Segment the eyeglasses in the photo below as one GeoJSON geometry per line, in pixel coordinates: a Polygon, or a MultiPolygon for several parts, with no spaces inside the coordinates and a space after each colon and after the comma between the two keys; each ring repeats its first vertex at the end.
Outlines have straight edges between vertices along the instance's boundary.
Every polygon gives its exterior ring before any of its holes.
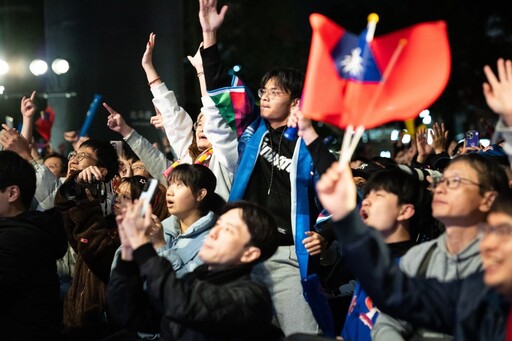
{"type": "Polygon", "coordinates": [[[505,223],[494,226],[483,223],[479,225],[480,229],[480,230],[483,234],[485,236],[492,234],[500,238],[504,238],[512,236],[512,225],[505,223]]]}
{"type": "Polygon", "coordinates": [[[270,100],[273,100],[276,96],[280,96],[282,93],[282,92],[275,89],[267,90],[263,88],[259,88],[257,94],[258,92],[258,96],[261,100],[266,94],[270,100]]]}
{"type": "Polygon", "coordinates": [[[455,189],[459,188],[461,183],[469,184],[471,185],[475,185],[479,187],[482,187],[482,185],[478,183],[468,179],[462,178],[459,176],[446,177],[442,176],[443,177],[434,177],[431,186],[434,189],[442,183],[444,183],[448,189],[455,189]]]}
{"type": "Polygon", "coordinates": [[[76,158],[78,162],[80,162],[85,158],[87,158],[95,162],[99,162],[97,160],[87,154],[83,152],[82,153],[78,153],[75,151],[73,151],[68,154],[68,160],[70,160],[76,158]]]}
{"type": "Polygon", "coordinates": [[[201,122],[197,121],[193,123],[193,127],[195,131],[196,130],[197,131],[199,127],[203,127],[204,126],[203,122],[201,122]]]}

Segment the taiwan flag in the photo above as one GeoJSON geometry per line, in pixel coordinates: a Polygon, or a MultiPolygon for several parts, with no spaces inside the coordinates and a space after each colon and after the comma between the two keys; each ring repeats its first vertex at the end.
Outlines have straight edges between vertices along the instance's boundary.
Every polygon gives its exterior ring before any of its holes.
{"type": "Polygon", "coordinates": [[[375,38],[368,43],[365,30],[359,36],[347,31],[320,14],[312,14],[310,18],[313,34],[301,106],[304,115],[314,120],[328,123],[344,129],[349,125],[362,126],[368,129],[393,121],[413,118],[435,101],[443,91],[449,79],[451,62],[450,51],[445,21],[422,23],[375,38]]]}

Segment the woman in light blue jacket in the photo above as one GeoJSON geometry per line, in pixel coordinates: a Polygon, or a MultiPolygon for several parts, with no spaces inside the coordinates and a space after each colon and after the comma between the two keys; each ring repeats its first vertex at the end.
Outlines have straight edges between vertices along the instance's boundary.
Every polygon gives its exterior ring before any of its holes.
{"type": "MultiPolygon", "coordinates": [[[[156,216],[153,217],[154,225],[150,233],[150,238],[157,253],[170,261],[178,277],[194,270],[201,262],[197,255],[200,248],[210,229],[215,223],[218,212],[226,202],[215,192],[216,184],[216,177],[210,169],[204,166],[196,164],[182,164],[175,167],[171,172],[168,178],[169,185],[166,194],[167,206],[170,216],[161,222],[156,216]]],[[[120,251],[120,247],[116,253],[112,267],[115,267],[120,251]]]]}

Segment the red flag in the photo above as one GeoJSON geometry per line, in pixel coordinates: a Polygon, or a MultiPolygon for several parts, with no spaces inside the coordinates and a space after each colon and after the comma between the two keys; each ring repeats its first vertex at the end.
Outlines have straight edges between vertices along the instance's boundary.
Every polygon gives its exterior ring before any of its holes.
{"type": "Polygon", "coordinates": [[[419,24],[375,38],[368,44],[365,39],[365,31],[359,37],[340,27],[324,16],[313,13],[310,17],[313,34],[301,106],[304,115],[314,120],[325,122],[343,128],[350,124],[357,126],[361,125],[369,129],[394,120],[403,120],[415,117],[438,98],[448,82],[450,71],[450,51],[445,22],[441,21],[419,24]]]}
{"type": "Polygon", "coordinates": [[[51,129],[54,121],[55,115],[54,109],[49,106],[47,106],[47,107],[40,117],[35,121],[36,131],[40,134],[43,139],[49,142],[49,141],[51,137],[51,129]]]}

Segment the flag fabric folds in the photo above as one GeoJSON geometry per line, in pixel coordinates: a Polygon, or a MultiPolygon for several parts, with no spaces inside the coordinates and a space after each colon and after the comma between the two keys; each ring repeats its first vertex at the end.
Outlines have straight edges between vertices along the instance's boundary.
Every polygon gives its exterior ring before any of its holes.
{"type": "Polygon", "coordinates": [[[361,125],[368,129],[396,120],[405,120],[415,117],[438,98],[446,86],[450,74],[451,60],[449,44],[445,22],[441,21],[422,23],[375,38],[369,44],[366,40],[366,30],[358,36],[345,30],[321,14],[312,14],[310,18],[313,34],[301,106],[304,115],[314,120],[329,123],[344,129],[350,124],[357,126],[361,125]]]}
{"type": "Polygon", "coordinates": [[[225,87],[207,92],[219,110],[220,114],[229,126],[237,133],[237,137],[240,138],[245,129],[249,125],[253,122],[257,114],[252,110],[254,101],[253,96],[238,76],[232,75],[231,86],[225,87]]]}

